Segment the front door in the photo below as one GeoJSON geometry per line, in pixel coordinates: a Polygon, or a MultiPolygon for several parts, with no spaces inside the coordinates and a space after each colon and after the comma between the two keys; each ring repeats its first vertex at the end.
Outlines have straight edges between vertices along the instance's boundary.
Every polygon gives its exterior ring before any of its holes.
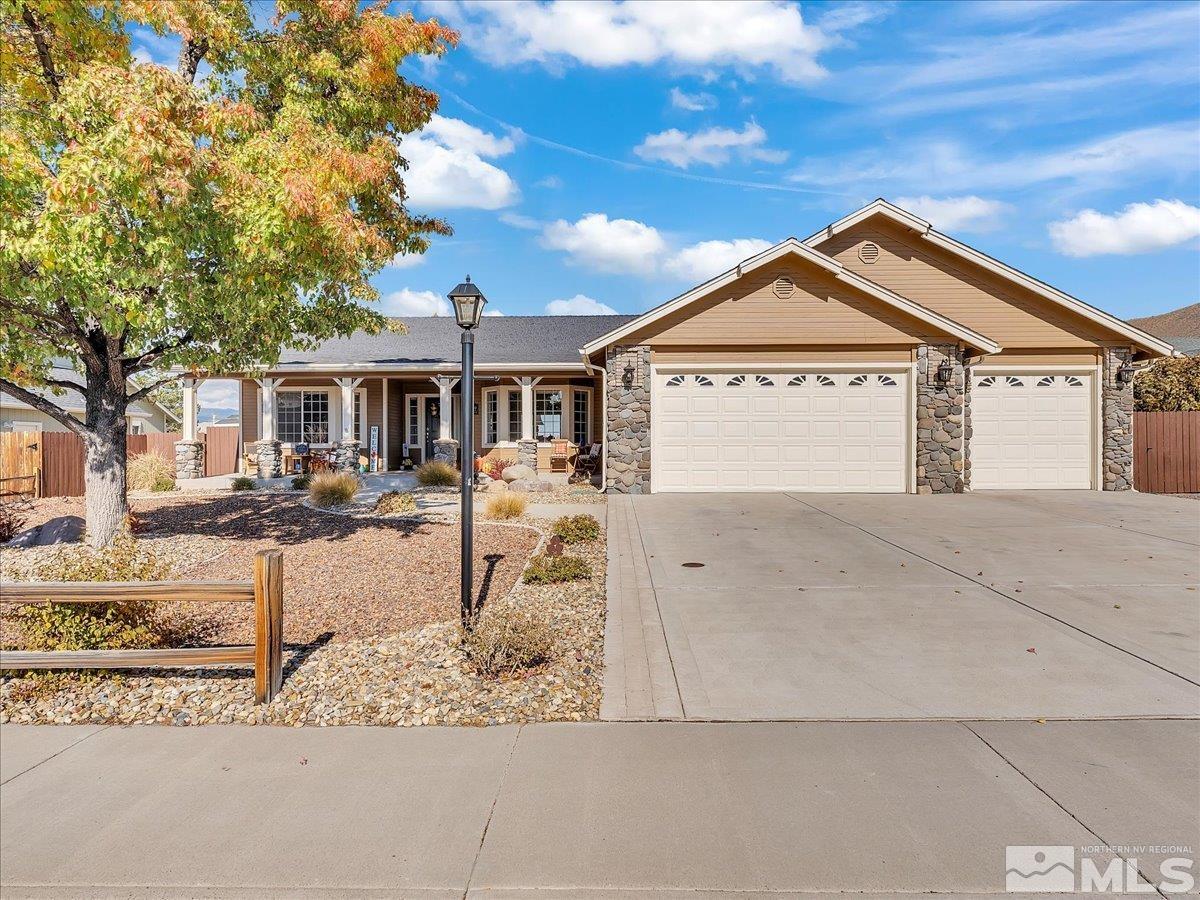
{"type": "Polygon", "coordinates": [[[433,459],[434,449],[434,442],[440,431],[440,401],[438,397],[427,397],[424,401],[424,438],[423,461],[429,461],[433,459]]]}

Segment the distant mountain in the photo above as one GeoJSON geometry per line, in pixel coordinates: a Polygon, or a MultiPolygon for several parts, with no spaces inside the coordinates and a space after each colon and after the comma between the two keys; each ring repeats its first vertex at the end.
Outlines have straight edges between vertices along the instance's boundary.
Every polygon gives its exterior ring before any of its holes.
{"type": "Polygon", "coordinates": [[[1152,316],[1128,320],[1135,326],[1165,340],[1182,337],[1191,338],[1200,338],[1200,303],[1195,303],[1175,310],[1152,316]]]}
{"type": "Polygon", "coordinates": [[[235,408],[211,406],[202,406],[198,413],[197,418],[198,424],[204,425],[232,417],[236,418],[240,412],[235,408]]]}

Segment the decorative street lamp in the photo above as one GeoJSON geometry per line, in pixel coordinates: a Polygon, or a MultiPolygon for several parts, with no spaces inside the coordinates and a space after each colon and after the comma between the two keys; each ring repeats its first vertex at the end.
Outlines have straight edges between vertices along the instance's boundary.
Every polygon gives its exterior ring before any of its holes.
{"type": "Polygon", "coordinates": [[[462,354],[460,387],[461,395],[460,409],[461,469],[461,513],[460,612],[464,628],[472,628],[475,611],[472,571],[473,553],[473,495],[475,482],[473,420],[474,379],[473,364],[474,330],[480,323],[486,299],[468,275],[463,283],[456,286],[448,295],[454,307],[456,320],[462,331],[461,340],[462,354]]]}

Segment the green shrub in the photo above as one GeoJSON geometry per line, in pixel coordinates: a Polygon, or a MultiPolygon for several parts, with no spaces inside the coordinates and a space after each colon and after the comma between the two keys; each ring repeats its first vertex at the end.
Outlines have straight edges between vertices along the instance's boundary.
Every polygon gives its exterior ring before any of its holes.
{"type": "Polygon", "coordinates": [[[503,520],[517,518],[524,514],[527,506],[527,502],[524,497],[519,494],[504,492],[491,496],[487,501],[484,512],[486,518],[496,520],[503,520]]]}
{"type": "Polygon", "coordinates": [[[138,491],[171,491],[175,489],[175,471],[173,463],[159,453],[147,452],[131,458],[127,464],[127,489],[138,491]]]}
{"type": "Polygon", "coordinates": [[[435,486],[446,487],[457,486],[460,480],[458,471],[452,466],[446,462],[434,460],[419,466],[415,471],[418,482],[424,486],[435,486]]]}
{"type": "Polygon", "coordinates": [[[312,479],[311,473],[303,473],[292,478],[291,483],[292,489],[301,491],[309,489],[312,479]]]}
{"type": "Polygon", "coordinates": [[[590,564],[583,558],[572,556],[559,556],[555,557],[544,554],[538,554],[532,558],[523,575],[523,580],[527,583],[536,584],[557,583],[585,579],[590,577],[592,573],[590,564]]]}
{"type": "Polygon", "coordinates": [[[359,490],[360,484],[358,478],[355,474],[347,472],[325,472],[312,477],[309,488],[309,498],[314,505],[324,508],[342,505],[351,502],[359,490]]]}
{"type": "Polygon", "coordinates": [[[596,518],[588,514],[582,514],[573,516],[563,516],[556,520],[552,527],[552,533],[561,538],[565,543],[572,544],[599,539],[600,533],[600,526],[596,518]]]}
{"type": "Polygon", "coordinates": [[[239,476],[232,479],[230,486],[231,490],[236,491],[244,491],[256,489],[257,485],[255,479],[245,476],[239,476]]]}
{"type": "Polygon", "coordinates": [[[374,511],[381,515],[394,514],[416,513],[417,509],[412,493],[393,491],[384,492],[375,503],[374,511]]]}
{"type": "MultiPolygon", "coordinates": [[[[188,622],[152,603],[136,602],[79,604],[59,603],[21,606],[14,615],[23,632],[27,649],[48,651],[67,650],[152,648],[174,642],[188,633],[188,622]]],[[[62,549],[34,570],[39,580],[73,582],[162,580],[170,577],[171,566],[130,535],[122,534],[107,548],[97,551],[83,544],[62,549]]]]}
{"type": "Polygon", "coordinates": [[[475,667],[483,674],[491,676],[511,674],[543,664],[553,658],[556,642],[552,625],[528,612],[511,606],[486,610],[464,634],[464,648],[475,667]]]}

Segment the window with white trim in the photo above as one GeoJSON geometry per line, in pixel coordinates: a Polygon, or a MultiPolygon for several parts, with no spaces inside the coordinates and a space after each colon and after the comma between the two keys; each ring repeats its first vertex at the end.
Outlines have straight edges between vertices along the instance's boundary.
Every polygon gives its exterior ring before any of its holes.
{"type": "Polygon", "coordinates": [[[281,442],[290,443],[328,444],[330,435],[330,404],[328,390],[298,390],[276,389],[276,436],[281,442]]]}
{"type": "Polygon", "coordinates": [[[572,435],[574,443],[580,447],[586,447],[590,442],[590,419],[591,391],[575,387],[572,393],[572,435]]]}
{"type": "Polygon", "coordinates": [[[539,390],[535,392],[534,423],[537,440],[543,442],[562,438],[563,396],[563,390],[539,390]]]}
{"type": "Polygon", "coordinates": [[[362,388],[354,390],[353,401],[353,436],[362,444],[366,444],[365,424],[363,411],[366,403],[366,391],[362,388]]]}
{"type": "Polygon", "coordinates": [[[494,391],[487,391],[484,395],[484,443],[494,445],[498,439],[498,430],[499,420],[498,416],[499,404],[498,392],[494,391]]]}
{"type": "Polygon", "coordinates": [[[508,395],[508,440],[515,441],[521,438],[522,431],[522,396],[520,390],[509,390],[508,395]]]}
{"type": "Polygon", "coordinates": [[[419,397],[410,395],[407,399],[408,403],[408,427],[407,432],[408,436],[407,443],[410,448],[415,448],[420,446],[420,438],[419,397]]]}

